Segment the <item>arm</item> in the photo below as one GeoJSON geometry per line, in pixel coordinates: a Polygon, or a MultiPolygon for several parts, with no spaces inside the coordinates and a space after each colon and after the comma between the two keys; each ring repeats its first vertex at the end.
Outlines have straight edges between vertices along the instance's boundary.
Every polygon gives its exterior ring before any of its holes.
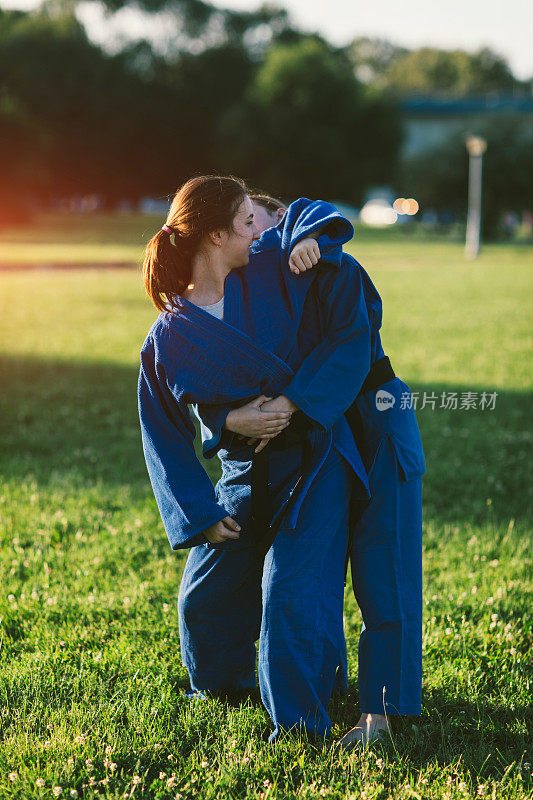
{"type": "Polygon", "coordinates": [[[228,451],[233,444],[235,435],[239,435],[244,439],[265,437],[267,441],[275,436],[289,424],[291,413],[274,412],[262,411],[263,404],[273,398],[261,395],[239,407],[213,404],[198,404],[192,407],[201,424],[204,458],[211,458],[222,447],[228,451]]]}
{"type": "Polygon", "coordinates": [[[371,334],[360,271],[344,264],[340,270],[328,269],[316,276],[317,295],[324,324],[324,339],[303,361],[298,370],[281,393],[323,428],[328,429],[339,419],[354,401],[370,368],[371,334]]]}
{"type": "Polygon", "coordinates": [[[310,237],[316,239],[320,250],[320,257],[321,261],[340,267],[342,256],[342,246],[352,239],[354,233],[354,229],[351,223],[330,203],[320,200],[312,201],[306,198],[301,198],[290,205],[283,219],[281,246],[282,265],[286,266],[294,248],[301,241],[310,237]]]}
{"type": "Polygon", "coordinates": [[[200,423],[202,438],[202,450],[204,458],[211,458],[222,448],[229,450],[233,443],[233,438],[235,434],[228,429],[225,425],[227,416],[234,407],[233,405],[207,404],[197,404],[193,406],[193,411],[200,423]]]}
{"type": "Polygon", "coordinates": [[[203,531],[228,516],[227,511],[216,502],[213,484],[198,460],[194,448],[195,429],[190,418],[186,404],[179,404],[170,391],[161,371],[155,363],[153,348],[149,343],[141,352],[141,362],[138,386],[138,405],[143,447],[147,468],[158,507],[172,549],[188,548],[208,541],[203,531]]]}

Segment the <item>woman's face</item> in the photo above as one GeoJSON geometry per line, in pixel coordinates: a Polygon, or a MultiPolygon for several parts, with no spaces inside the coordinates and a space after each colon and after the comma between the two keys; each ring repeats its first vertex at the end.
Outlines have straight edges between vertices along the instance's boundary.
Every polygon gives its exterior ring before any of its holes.
{"type": "Polygon", "coordinates": [[[269,228],[277,225],[284,213],[271,213],[269,210],[259,203],[253,202],[254,221],[259,234],[261,234],[269,228]]]}
{"type": "Polygon", "coordinates": [[[233,231],[225,232],[222,238],[221,252],[227,265],[233,268],[248,265],[251,244],[254,240],[259,238],[259,233],[254,221],[254,211],[252,202],[247,194],[243,200],[238,209],[233,220],[233,231]]]}

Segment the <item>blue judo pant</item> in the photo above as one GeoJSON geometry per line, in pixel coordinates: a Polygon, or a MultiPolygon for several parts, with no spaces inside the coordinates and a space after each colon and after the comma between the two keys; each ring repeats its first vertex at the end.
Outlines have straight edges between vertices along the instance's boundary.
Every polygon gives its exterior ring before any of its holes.
{"type": "MultiPolygon", "coordinates": [[[[297,525],[293,530],[281,526],[259,572],[254,548],[244,540],[240,548],[223,549],[216,545],[201,545],[190,549],[180,586],[178,605],[181,653],[193,690],[213,692],[255,687],[256,641],[259,637],[258,677],[262,700],[275,726],[268,741],[274,741],[284,729],[301,728],[312,736],[324,737],[331,731],[331,722],[327,711],[340,659],[346,648],[343,627],[343,570],[348,537],[349,503],[354,478],[352,468],[333,446],[307,492],[299,512],[297,525]]],[[[281,494],[286,484],[285,477],[299,469],[300,447],[296,446],[272,454],[269,465],[275,504],[277,483],[281,494]]]]}
{"type": "MultiPolygon", "coordinates": [[[[394,447],[389,436],[384,436],[378,446],[368,476],[372,498],[354,529],[350,547],[351,573],[354,592],[363,620],[358,649],[358,680],[360,709],[362,713],[421,714],[422,654],[422,527],[421,478],[403,481],[394,447]]],[[[343,654],[344,666],[347,657],[343,654]]]]}

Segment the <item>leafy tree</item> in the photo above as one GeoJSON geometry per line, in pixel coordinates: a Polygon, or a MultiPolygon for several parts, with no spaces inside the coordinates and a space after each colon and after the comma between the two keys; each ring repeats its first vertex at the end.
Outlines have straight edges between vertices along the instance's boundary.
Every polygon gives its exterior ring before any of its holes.
{"type": "Polygon", "coordinates": [[[408,49],[395,45],[389,41],[381,38],[358,37],[346,49],[346,54],[354,65],[357,78],[367,84],[371,84],[377,88],[386,88],[387,84],[386,77],[393,64],[409,53],[408,49]]]}
{"type": "Polygon", "coordinates": [[[445,96],[458,96],[477,95],[489,92],[508,92],[519,91],[530,93],[531,81],[522,82],[516,79],[506,61],[487,46],[473,53],[459,49],[449,50],[427,47],[410,50],[392,45],[387,40],[360,38],[353,41],[347,51],[359,77],[372,82],[376,86],[400,96],[418,93],[445,96]]]}
{"type": "Polygon", "coordinates": [[[231,110],[223,122],[227,164],[236,171],[251,176],[264,188],[286,197],[303,195],[312,196],[326,195],[357,202],[369,179],[380,180],[385,178],[394,164],[401,136],[396,110],[374,93],[366,93],[354,77],[352,66],[341,51],[335,50],[318,37],[307,37],[293,45],[274,45],[258,70],[242,105],[231,110]]]}

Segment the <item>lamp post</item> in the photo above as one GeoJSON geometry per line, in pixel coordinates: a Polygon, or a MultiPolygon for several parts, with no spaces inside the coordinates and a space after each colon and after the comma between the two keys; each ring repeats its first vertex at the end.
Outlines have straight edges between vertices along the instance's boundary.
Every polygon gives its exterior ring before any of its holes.
{"type": "Polygon", "coordinates": [[[465,256],[472,259],[477,257],[480,251],[481,204],[482,166],[482,157],[487,147],[486,139],[469,134],[466,138],[466,145],[469,155],[468,211],[466,233],[465,256]]]}

